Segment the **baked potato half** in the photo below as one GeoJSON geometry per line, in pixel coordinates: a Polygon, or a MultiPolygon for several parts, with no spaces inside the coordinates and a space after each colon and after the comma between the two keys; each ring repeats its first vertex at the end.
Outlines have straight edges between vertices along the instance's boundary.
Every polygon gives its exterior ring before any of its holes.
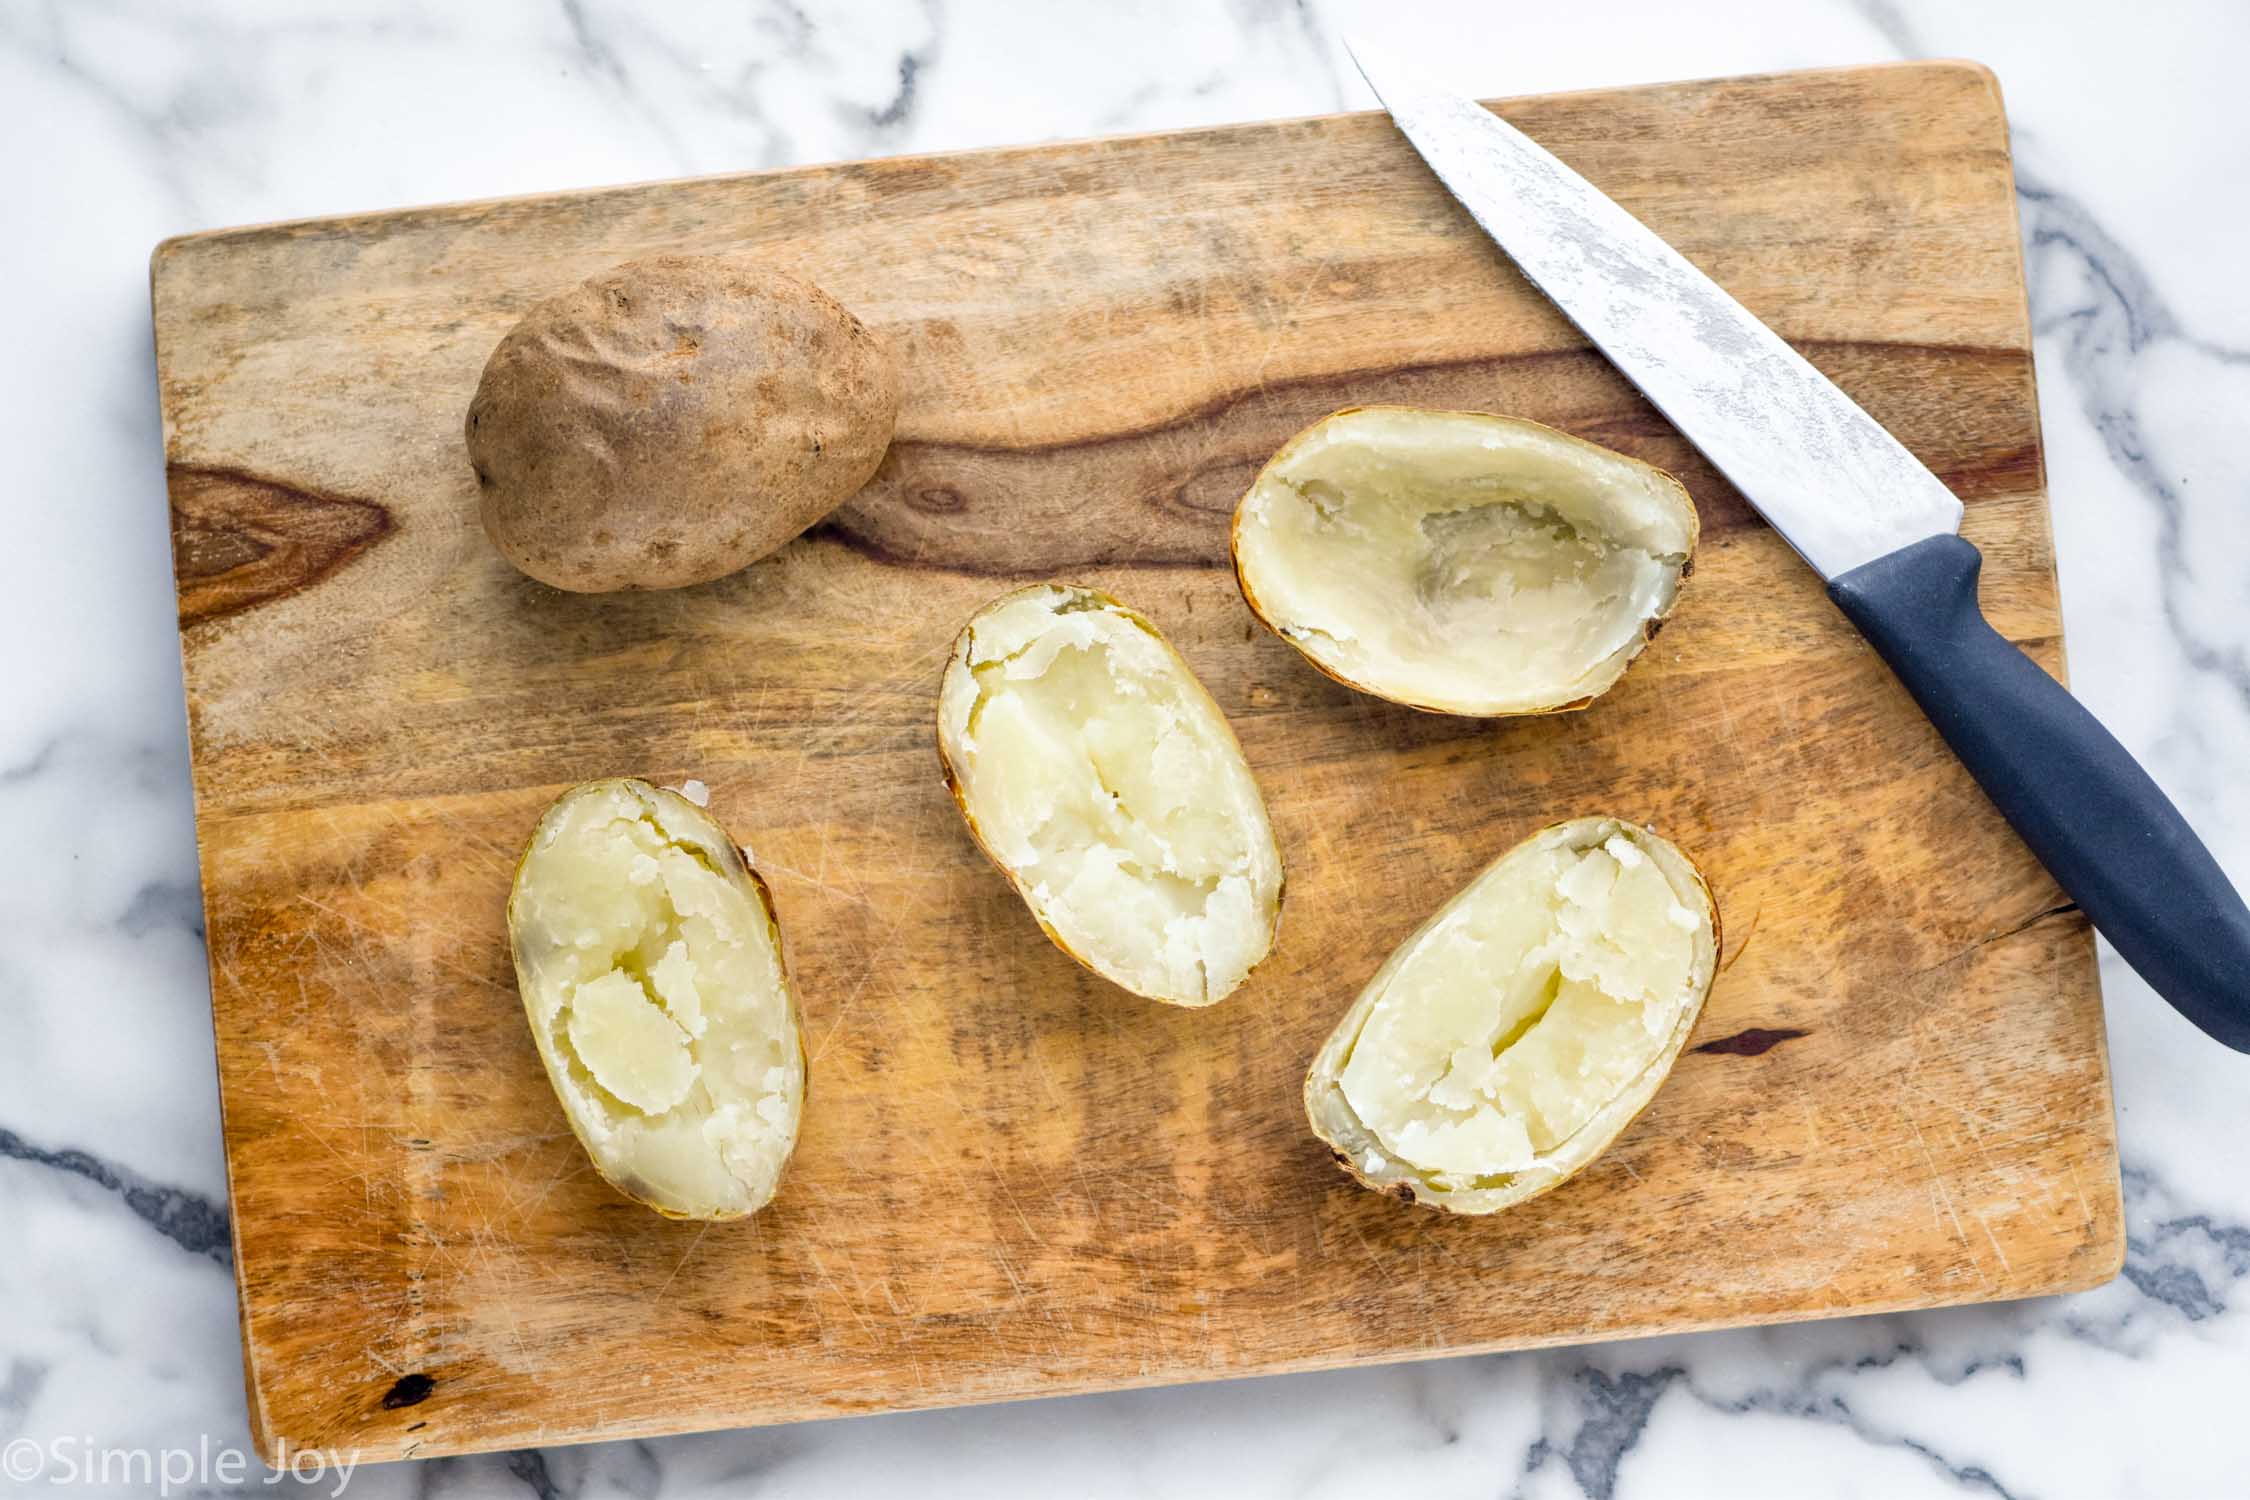
{"type": "Polygon", "coordinates": [[[1672,610],[1698,540],[1697,510],[1679,482],[1659,469],[1530,421],[1481,413],[1375,406],[1338,411],[1296,435],[1269,461],[1236,506],[1231,545],[1237,580],[1251,611],[1322,671],[1362,691],[1423,710],[1469,716],[1536,714],[1580,708],[1613,685],[1672,610]]]}
{"type": "Polygon", "coordinates": [[[1279,917],[1284,872],[1262,795],[1228,723],[1195,675],[1154,624],[1107,595],[1067,584],[1042,584],[1001,596],[974,615],[957,638],[940,684],[937,733],[940,762],[973,837],[1014,885],[1044,931],[1062,950],[1107,979],[1143,997],[1183,1006],[1211,1005],[1236,989],[1271,948],[1279,917]]]}
{"type": "Polygon", "coordinates": [[[1553,1189],[1593,1161],[1654,1098],[1700,1015],[1716,971],[1720,920],[1708,886],[1687,856],[1648,829],[1614,818],[1590,817],[1553,825],[1508,851],[1451,898],[1384,963],[1313,1059],[1303,1094],[1312,1129],[1363,1186],[1459,1214],[1490,1214],[1553,1189]]]}
{"type": "Polygon", "coordinates": [[[797,1137],[808,1075],[801,1028],[770,893],[745,856],[703,810],[680,795],[631,778],[582,783],[561,795],[540,819],[518,866],[507,914],[519,989],[535,1044],[570,1125],[601,1175],[627,1195],[671,1217],[711,1220],[748,1216],[773,1198],[797,1137]]]}

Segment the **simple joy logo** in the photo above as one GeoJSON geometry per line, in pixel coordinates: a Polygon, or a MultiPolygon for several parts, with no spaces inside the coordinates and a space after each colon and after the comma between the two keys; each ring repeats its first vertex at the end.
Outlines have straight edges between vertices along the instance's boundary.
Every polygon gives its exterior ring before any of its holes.
{"type": "Polygon", "coordinates": [[[194,1447],[133,1448],[100,1444],[90,1437],[64,1436],[43,1440],[20,1436],[0,1448],[0,1478],[25,1487],[37,1482],[56,1488],[83,1486],[152,1493],[161,1498],[257,1483],[273,1486],[288,1478],[306,1486],[332,1480],[327,1492],[332,1498],[342,1496],[360,1462],[357,1451],[341,1455],[292,1449],[283,1441],[270,1468],[242,1450],[202,1437],[194,1447]]]}

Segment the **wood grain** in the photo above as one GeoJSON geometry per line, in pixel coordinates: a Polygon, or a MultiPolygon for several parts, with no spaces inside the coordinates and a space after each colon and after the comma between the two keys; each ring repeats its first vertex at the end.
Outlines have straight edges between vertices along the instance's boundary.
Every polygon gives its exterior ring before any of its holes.
{"type": "MultiPolygon", "coordinates": [[[[154,290],[250,1411],[260,1444],[430,1454],[1386,1360],[2053,1292],[2108,1279],[2122,1255],[2118,1170],[2090,934],[1788,550],[1468,224],[1379,117],[1356,116],[618,189],[200,235],[159,248],[154,290]],[[631,255],[751,250],[819,280],[894,343],[906,376],[899,438],[874,485],[801,543],[729,580],[663,595],[567,597],[518,577],[481,540],[459,422],[485,353],[533,299],[631,255]],[[1226,514],[1255,466],[1306,420],[1360,401],[1434,402],[1528,415],[1679,471],[1702,509],[1706,542],[1677,618],[1620,687],[1585,714],[1486,725],[1401,711],[1329,683],[1251,621],[1227,573],[1226,514]],[[1650,820],[1703,863],[1735,940],[1693,1048],[1643,1121],[1580,1180],[1496,1221],[1445,1220],[1353,1189],[1307,1133],[1296,1095],[1312,1050],[1377,962],[1443,895],[1539,824],[1596,811],[1650,820]],[[1292,879],[1279,947],[1239,995],[1201,1013],[1134,1001],[1054,952],[960,827],[931,749],[934,682],[955,627],[1001,588],[1052,575],[1103,587],[1158,619],[1230,714],[1267,792],[1292,879]],[[701,780],[773,885],[805,1006],[814,1073],[801,1150],[777,1203],[742,1226],[670,1224],[618,1198],[590,1170],[547,1090],[508,972],[501,908],[520,841],[561,786],[613,773],[701,780]]],[[[1965,498],[1994,624],[2058,667],[2061,645],[2006,130],[1990,76],[1967,65],[1910,65],[1513,101],[1498,107],[1641,215],[1834,376],[1965,498]]]]}

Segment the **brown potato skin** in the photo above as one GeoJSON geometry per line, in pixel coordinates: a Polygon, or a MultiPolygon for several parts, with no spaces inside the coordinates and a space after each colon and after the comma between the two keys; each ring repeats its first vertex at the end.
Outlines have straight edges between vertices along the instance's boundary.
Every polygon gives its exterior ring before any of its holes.
{"type": "Polygon", "coordinates": [[[895,427],[899,387],[895,365],[875,337],[844,307],[808,281],[750,261],[723,257],[662,256],[629,262],[536,305],[495,347],[467,411],[464,439],[479,482],[481,523],[496,548],[519,570],[553,587],[582,593],[681,587],[725,576],[780,548],[861,488],[879,467],[895,427]]]}

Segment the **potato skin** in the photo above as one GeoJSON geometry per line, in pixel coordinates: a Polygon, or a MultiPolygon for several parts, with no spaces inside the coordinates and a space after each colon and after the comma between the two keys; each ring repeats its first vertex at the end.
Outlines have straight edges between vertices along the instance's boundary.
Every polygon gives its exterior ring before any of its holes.
{"type": "MultiPolygon", "coordinates": [[[[1268,603],[1257,595],[1244,559],[1244,529],[1251,501],[1270,474],[1284,471],[1299,452],[1334,423],[1363,414],[1399,413],[1444,418],[1471,418],[1539,435],[1548,442],[1627,462],[1662,479],[1675,494],[1688,528],[1687,554],[1677,573],[1682,585],[1694,572],[1694,549],[1700,537],[1700,517],[1691,497],[1675,475],[1546,424],[1492,412],[1405,406],[1393,403],[1367,403],[1341,407],[1295,433],[1267,460],[1235,506],[1229,525],[1229,559],[1237,587],[1252,615],[1317,671],[1345,687],[1428,714],[1470,718],[1527,717],[1584,711],[1623,674],[1623,666],[1611,682],[1592,692],[1561,701],[1494,712],[1476,711],[1399,696],[1380,686],[1354,678],[1319,657],[1278,621],[1268,603]]],[[[1677,610],[1678,593],[1642,624],[1642,637],[1626,658],[1627,667],[1677,610]]]]}
{"type": "Polygon", "coordinates": [[[723,576],[775,551],[855,493],[879,467],[895,425],[899,389],[895,366],[874,336],[836,300],[811,283],[754,262],[724,257],[661,256],[627,263],[536,305],[494,348],[467,412],[464,439],[479,482],[481,523],[496,548],[523,573],[555,587],[580,592],[681,587],[723,576]]]}

